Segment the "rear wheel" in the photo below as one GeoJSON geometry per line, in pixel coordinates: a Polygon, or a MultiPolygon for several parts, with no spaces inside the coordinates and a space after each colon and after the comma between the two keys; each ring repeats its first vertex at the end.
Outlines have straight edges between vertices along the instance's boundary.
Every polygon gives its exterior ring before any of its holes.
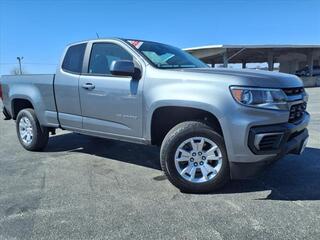
{"type": "Polygon", "coordinates": [[[35,113],[33,109],[22,109],[18,114],[16,121],[16,127],[18,138],[22,146],[26,149],[30,151],[39,151],[46,147],[46,146],[48,142],[49,133],[47,128],[43,127],[41,127],[35,113]]]}
{"type": "Polygon", "coordinates": [[[200,193],[206,193],[211,192],[221,187],[229,180],[230,176],[228,161],[223,138],[211,128],[203,123],[191,121],[189,122],[184,122],[179,124],[169,131],[164,140],[161,147],[160,157],[162,168],[170,181],[173,184],[181,190],[185,192],[200,193]]]}

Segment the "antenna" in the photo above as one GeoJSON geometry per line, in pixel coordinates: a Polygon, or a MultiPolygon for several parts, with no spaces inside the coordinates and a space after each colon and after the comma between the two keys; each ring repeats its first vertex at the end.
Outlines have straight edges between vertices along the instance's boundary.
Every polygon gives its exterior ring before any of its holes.
{"type": "Polygon", "coordinates": [[[98,32],[96,32],[96,35],[98,39],[100,38],[98,32]]]}

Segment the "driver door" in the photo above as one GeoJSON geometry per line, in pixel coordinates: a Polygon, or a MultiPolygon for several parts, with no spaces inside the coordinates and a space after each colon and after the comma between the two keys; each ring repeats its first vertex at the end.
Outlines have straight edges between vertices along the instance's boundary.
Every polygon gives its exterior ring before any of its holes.
{"type": "Polygon", "coordinates": [[[90,132],[96,135],[120,135],[134,137],[142,137],[142,121],[141,117],[142,101],[142,81],[136,80],[129,76],[115,76],[110,73],[110,66],[113,60],[133,60],[133,56],[128,51],[118,44],[111,42],[98,42],[92,44],[92,48],[88,65],[88,72],[80,76],[79,87],[80,98],[83,121],[83,130],[90,132]]]}

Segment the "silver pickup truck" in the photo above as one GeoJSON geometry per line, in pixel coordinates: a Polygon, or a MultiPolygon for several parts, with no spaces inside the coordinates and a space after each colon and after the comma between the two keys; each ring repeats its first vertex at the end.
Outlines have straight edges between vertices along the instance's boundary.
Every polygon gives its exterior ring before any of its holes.
{"type": "Polygon", "coordinates": [[[179,49],[168,45],[147,41],[114,38],[110,39],[97,39],[75,43],[67,46],[55,75],[26,75],[1,77],[0,93],[4,106],[3,112],[6,119],[15,119],[18,139],[26,150],[36,151],[44,149],[48,142],[49,133],[55,134],[55,129],[59,128],[93,136],[161,146],[160,155],[161,167],[170,181],[183,191],[201,193],[212,191],[222,186],[230,179],[246,178],[255,174],[265,166],[289,153],[300,154],[307,143],[309,115],[306,111],[307,95],[299,78],[293,75],[254,70],[213,69],[194,57],[179,49]]]}

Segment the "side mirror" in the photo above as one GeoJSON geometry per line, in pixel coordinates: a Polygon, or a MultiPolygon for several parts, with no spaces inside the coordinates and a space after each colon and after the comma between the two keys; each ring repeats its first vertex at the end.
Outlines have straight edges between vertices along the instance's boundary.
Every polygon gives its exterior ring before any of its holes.
{"type": "Polygon", "coordinates": [[[127,60],[113,60],[110,66],[110,70],[111,74],[115,75],[128,76],[134,76],[135,72],[135,69],[133,61],[127,60]]]}

